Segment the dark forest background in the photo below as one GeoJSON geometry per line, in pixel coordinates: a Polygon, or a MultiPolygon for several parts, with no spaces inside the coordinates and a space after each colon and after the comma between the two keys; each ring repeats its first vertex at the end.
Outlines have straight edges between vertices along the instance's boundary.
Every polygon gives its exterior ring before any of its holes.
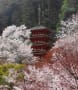
{"type": "Polygon", "coordinates": [[[0,0],[0,34],[2,33],[3,29],[7,26],[14,24],[18,26],[22,24],[24,24],[29,28],[33,27],[34,26],[38,25],[38,10],[40,6],[40,19],[41,25],[43,25],[50,28],[54,30],[56,30],[57,26],[58,22],[59,24],[60,19],[65,19],[71,15],[71,14],[76,12],[78,8],[78,0],[0,0]]]}

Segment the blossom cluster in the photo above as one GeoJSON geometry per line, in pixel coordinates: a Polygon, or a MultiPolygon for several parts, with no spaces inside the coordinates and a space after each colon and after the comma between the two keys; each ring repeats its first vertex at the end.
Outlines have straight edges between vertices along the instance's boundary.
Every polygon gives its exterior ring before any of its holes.
{"type": "Polygon", "coordinates": [[[12,62],[21,62],[23,60],[27,62],[31,62],[32,59],[31,59],[33,56],[31,46],[32,44],[30,40],[31,31],[28,29],[27,29],[25,25],[20,25],[22,26],[17,27],[14,25],[10,26],[9,26],[6,28],[5,29],[2,34],[2,36],[0,36],[0,58],[5,58],[5,60],[12,62]]]}
{"type": "Polygon", "coordinates": [[[57,36],[58,39],[58,37],[62,38],[68,36],[66,35],[78,34],[78,13],[74,14],[71,16],[71,17],[64,21],[62,20],[60,23],[60,30],[57,36]]]}

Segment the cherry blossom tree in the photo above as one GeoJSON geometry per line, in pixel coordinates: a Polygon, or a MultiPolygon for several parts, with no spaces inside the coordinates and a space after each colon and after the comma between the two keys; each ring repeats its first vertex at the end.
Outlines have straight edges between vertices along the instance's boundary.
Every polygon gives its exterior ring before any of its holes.
{"type": "MultiPolygon", "coordinates": [[[[71,88],[77,90],[78,88],[78,13],[75,15],[74,15],[66,21],[62,21],[61,23],[62,25],[61,30],[62,32],[58,35],[60,35],[60,39],[57,41],[56,42],[54,48],[58,50],[55,52],[53,57],[52,60],[59,61],[61,64],[69,74],[75,82],[74,81],[74,85],[70,85],[71,88]]],[[[68,80],[68,81],[70,84],[70,80],[68,80]]],[[[67,80],[67,78],[65,79],[67,80]]]]}
{"type": "Polygon", "coordinates": [[[25,25],[20,25],[22,26],[16,27],[15,25],[11,25],[13,26],[10,26],[6,28],[5,29],[3,32],[2,36],[0,38],[0,56],[1,58],[5,58],[7,60],[11,62],[22,62],[24,59],[24,62],[28,63],[34,61],[31,47],[32,43],[31,44],[30,37],[31,31],[28,29],[27,29],[25,25]]]}
{"type": "MultiPolygon", "coordinates": [[[[76,85],[72,85],[71,83],[70,87],[76,90],[78,89],[78,55],[77,57],[78,53],[78,44],[77,46],[78,40],[78,36],[76,35],[70,35],[72,36],[68,36],[57,41],[54,48],[59,48],[57,52],[55,52],[54,58],[51,59],[54,59],[60,63],[61,63],[61,64],[65,69],[68,74],[69,72],[69,76],[73,78],[72,79],[76,82],[73,83],[76,85]]],[[[68,80],[69,83],[71,80],[68,80]]],[[[67,78],[66,79],[67,81],[67,78]]]]}
{"type": "Polygon", "coordinates": [[[67,36],[68,35],[78,34],[78,13],[75,13],[77,14],[73,14],[70,18],[67,18],[69,19],[65,21],[61,21],[60,24],[60,28],[59,33],[55,36],[57,36],[58,39],[58,37],[62,38],[67,36]]]}

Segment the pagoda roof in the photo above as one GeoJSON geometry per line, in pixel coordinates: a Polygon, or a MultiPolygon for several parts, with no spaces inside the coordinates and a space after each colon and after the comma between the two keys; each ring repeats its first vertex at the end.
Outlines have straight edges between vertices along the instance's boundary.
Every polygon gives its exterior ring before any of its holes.
{"type": "Polygon", "coordinates": [[[47,27],[40,25],[41,26],[36,26],[31,28],[31,30],[35,30],[42,29],[42,30],[47,29],[47,27]]]}

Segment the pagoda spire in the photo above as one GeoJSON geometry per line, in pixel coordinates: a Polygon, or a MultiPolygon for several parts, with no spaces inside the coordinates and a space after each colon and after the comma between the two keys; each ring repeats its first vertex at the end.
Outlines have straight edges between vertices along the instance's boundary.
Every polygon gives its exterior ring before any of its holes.
{"type": "Polygon", "coordinates": [[[38,25],[42,24],[41,23],[41,9],[40,4],[39,2],[38,9],[38,25]]]}

